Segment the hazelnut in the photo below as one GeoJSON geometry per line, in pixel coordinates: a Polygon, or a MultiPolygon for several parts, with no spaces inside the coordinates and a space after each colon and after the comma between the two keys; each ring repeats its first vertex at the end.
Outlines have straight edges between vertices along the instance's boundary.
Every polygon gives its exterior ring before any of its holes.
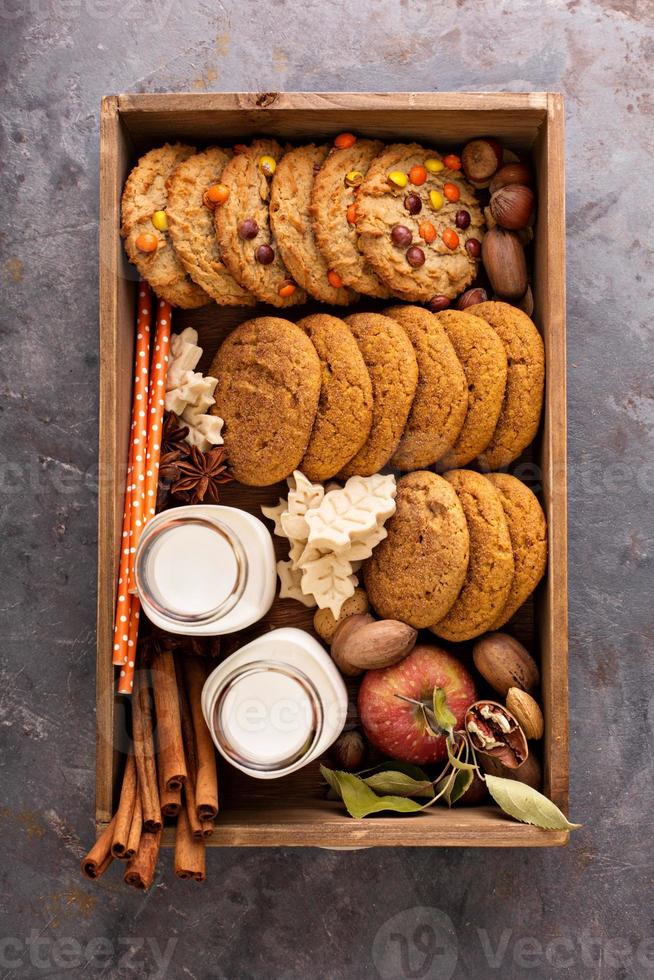
{"type": "Polygon", "coordinates": [[[537,665],[524,646],[511,636],[502,632],[494,632],[485,635],[473,645],[473,659],[477,670],[496,692],[505,697],[513,686],[530,693],[539,685],[539,673],[537,665]]]}
{"type": "Polygon", "coordinates": [[[543,737],[544,721],[540,706],[530,694],[518,688],[511,687],[506,696],[506,707],[514,716],[522,728],[528,740],[537,740],[543,737]]]}
{"type": "Polygon", "coordinates": [[[535,198],[532,189],[520,184],[511,184],[500,188],[492,196],[490,202],[490,211],[497,224],[504,228],[511,230],[518,230],[526,227],[529,223],[534,207],[535,198]]]}
{"type": "Polygon", "coordinates": [[[357,731],[349,731],[341,734],[334,744],[331,751],[335,764],[341,769],[348,771],[352,771],[361,768],[365,759],[366,749],[365,743],[361,734],[357,731]]]}
{"type": "Polygon", "coordinates": [[[470,306],[485,302],[488,300],[487,291],[479,287],[470,289],[464,292],[459,298],[456,305],[458,310],[464,310],[470,306]]]}
{"type": "Polygon", "coordinates": [[[482,241],[482,260],[493,289],[498,296],[505,300],[517,300],[524,296],[528,285],[526,261],[523,247],[517,235],[500,227],[494,227],[487,232],[482,241]]]}
{"type": "Polygon", "coordinates": [[[487,181],[496,171],[502,162],[502,147],[496,139],[480,138],[472,140],[466,144],[462,153],[462,165],[468,179],[477,183],[487,181]]]}
{"type": "Polygon", "coordinates": [[[494,175],[490,183],[489,189],[491,194],[493,194],[502,187],[513,184],[531,185],[532,181],[532,173],[530,169],[527,165],[520,162],[504,164],[494,175]]]}

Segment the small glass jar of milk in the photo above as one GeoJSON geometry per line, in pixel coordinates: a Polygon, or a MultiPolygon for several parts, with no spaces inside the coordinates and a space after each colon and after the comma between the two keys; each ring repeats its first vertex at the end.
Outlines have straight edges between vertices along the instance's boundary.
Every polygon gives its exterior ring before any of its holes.
{"type": "Polygon", "coordinates": [[[135,585],[144,611],[150,621],[168,632],[186,635],[218,635],[238,631],[260,620],[272,606],[276,587],[276,570],[273,543],[269,532],[260,520],[240,509],[218,505],[193,505],[164,511],[152,518],[142,533],[135,558],[135,585]]]}
{"type": "Polygon", "coordinates": [[[295,628],[282,628],[265,633],[230,656],[214,670],[205,683],[202,694],[203,713],[216,747],[225,759],[245,773],[256,778],[271,779],[286,775],[315,760],[331,746],[343,729],[347,715],[348,695],[343,679],[328,653],[308,632],[295,628]]]}

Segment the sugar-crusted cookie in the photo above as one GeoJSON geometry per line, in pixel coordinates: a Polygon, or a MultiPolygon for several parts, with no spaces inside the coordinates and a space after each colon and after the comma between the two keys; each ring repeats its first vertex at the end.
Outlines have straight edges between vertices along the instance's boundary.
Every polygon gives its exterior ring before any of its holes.
{"type": "Polygon", "coordinates": [[[220,182],[223,169],[232,156],[231,152],[218,147],[211,147],[203,151],[189,156],[176,167],[168,181],[168,202],[166,211],[170,235],[177,255],[189,275],[219,305],[236,306],[252,305],[257,301],[254,296],[238,284],[221,260],[214,227],[214,208],[205,204],[204,194],[211,186],[220,182]]]}
{"type": "Polygon", "coordinates": [[[454,445],[437,463],[438,471],[464,466],[476,458],[486,447],[493,436],[501,410],[507,378],[507,359],[504,346],[498,336],[485,320],[465,312],[448,310],[434,315],[446,331],[466,375],[468,390],[468,407],[463,426],[454,445]]]}
{"type": "Polygon", "coordinates": [[[545,364],[543,341],[534,323],[522,310],[503,302],[487,302],[467,308],[466,312],[484,319],[492,326],[504,344],[508,360],[507,384],[499,420],[490,442],[478,460],[485,469],[494,470],[509,465],[533,440],[537,431],[541,414],[544,390],[545,364]]]}
{"type": "Polygon", "coordinates": [[[418,628],[427,627],[445,616],[456,600],[464,583],[469,559],[469,532],[463,509],[454,489],[445,479],[428,471],[416,471],[398,480],[395,515],[387,522],[388,537],[378,545],[364,567],[364,579],[369,601],[382,618],[397,619],[418,628]]]}
{"type": "Polygon", "coordinates": [[[242,323],[224,340],[208,372],[219,380],[214,395],[216,400],[210,411],[224,419],[224,442],[233,476],[242,483],[254,486],[267,486],[285,478],[297,468],[305,452],[314,423],[320,391],[320,361],[313,345],[303,330],[286,320],[275,317],[260,317],[242,323]]]}
{"type": "Polygon", "coordinates": [[[360,251],[358,230],[354,222],[357,188],[375,157],[382,149],[383,144],[378,141],[358,139],[351,147],[331,150],[315,177],[311,200],[311,211],[315,236],[328,268],[336,272],[346,286],[360,293],[387,299],[391,294],[385,284],[381,282],[360,251]]]}
{"type": "Polygon", "coordinates": [[[450,169],[437,152],[415,143],[388,145],[372,162],[362,183],[356,200],[357,230],[360,234],[360,248],[375,272],[394,294],[406,300],[426,302],[438,294],[452,299],[466,289],[476,276],[480,244],[483,238],[484,220],[473,190],[459,171],[450,169]],[[477,244],[465,247],[473,239],[477,244]]]}
{"type": "Polygon", "coordinates": [[[361,448],[368,438],[372,423],[372,386],[369,373],[358,346],[350,330],[343,320],[327,314],[315,314],[298,321],[297,325],[305,331],[316,349],[321,365],[321,390],[316,417],[308,446],[299,469],[312,481],[324,481],[336,475],[361,448]]]}
{"type": "Polygon", "coordinates": [[[121,202],[121,232],[128,257],[136,266],[142,278],[146,280],[159,297],[174,306],[184,308],[198,308],[210,302],[210,297],[191,279],[175,251],[167,225],[166,211],[168,203],[167,182],[178,165],[195,153],[194,147],[181,144],[166,144],[144,154],[133,169],[126,181],[121,202]],[[155,220],[160,228],[152,222],[157,212],[155,220]]]}
{"type": "Polygon", "coordinates": [[[407,333],[414,349],[418,364],[418,386],[403,435],[391,461],[392,465],[401,470],[414,470],[430,466],[453,447],[462,428],[468,408],[468,389],[465,374],[445,330],[432,313],[418,306],[395,306],[385,310],[384,314],[396,320],[407,333]]]}
{"type": "Polygon", "coordinates": [[[406,333],[395,320],[377,313],[361,313],[348,316],[345,321],[352,332],[361,352],[372,381],[373,405],[373,420],[368,438],[360,450],[341,471],[340,476],[344,478],[354,475],[369,476],[381,470],[389,461],[396,449],[405,426],[417,387],[418,369],[415,353],[406,333]]]}
{"type": "Polygon", "coordinates": [[[514,561],[508,525],[499,493],[485,476],[470,470],[454,470],[443,475],[454,489],[462,505],[468,528],[470,543],[470,556],[464,584],[458,597],[445,617],[430,627],[442,639],[459,642],[471,639],[492,628],[508,600],[514,575],[514,561]]]}
{"type": "Polygon", "coordinates": [[[306,301],[306,294],[293,280],[284,263],[270,223],[270,185],[272,174],[284,151],[275,140],[255,140],[250,146],[242,147],[224,167],[221,180],[229,189],[229,198],[214,211],[215,228],[222,258],[235,279],[262,302],[278,307],[288,307],[306,301]]]}
{"type": "Polygon", "coordinates": [[[508,525],[514,560],[514,575],[508,598],[498,617],[490,629],[498,629],[506,623],[533,592],[544,574],[547,561],[547,526],[544,513],[534,493],[524,484],[513,476],[502,473],[486,474],[486,478],[493,485],[499,495],[508,525]]]}
{"type": "Polygon", "coordinates": [[[329,268],[316,243],[310,211],[311,198],[315,176],[331,149],[327,145],[317,146],[312,144],[291,149],[280,159],[272,180],[270,203],[270,219],[272,230],[287,268],[297,283],[311,296],[323,302],[338,305],[348,305],[357,300],[358,294],[341,284],[337,274],[329,268]]]}

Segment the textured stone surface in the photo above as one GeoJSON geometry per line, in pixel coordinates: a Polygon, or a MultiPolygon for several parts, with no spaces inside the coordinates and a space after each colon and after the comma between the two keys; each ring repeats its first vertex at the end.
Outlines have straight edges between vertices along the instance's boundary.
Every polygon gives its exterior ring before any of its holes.
{"type": "Polygon", "coordinates": [[[654,442],[651,210],[653,8],[651,0],[541,0],[374,1],[357,4],[218,0],[214,3],[137,0],[5,0],[0,6],[4,98],[2,108],[2,438],[3,640],[0,653],[2,927],[0,977],[118,976],[333,978],[386,977],[645,977],[654,975],[654,926],[646,899],[652,880],[652,740],[654,724],[652,633],[654,442]],[[565,850],[535,852],[407,851],[344,853],[284,850],[212,852],[205,887],[173,881],[168,855],[149,896],[127,894],[112,874],[97,888],[80,881],[76,862],[92,836],[97,394],[97,204],[99,97],[115,91],[335,89],[559,89],[567,95],[568,177],[572,814],[586,824],[565,850]],[[169,937],[175,942],[167,972],[156,968],[169,937]],[[87,945],[95,937],[107,937],[116,952],[87,945]]]}

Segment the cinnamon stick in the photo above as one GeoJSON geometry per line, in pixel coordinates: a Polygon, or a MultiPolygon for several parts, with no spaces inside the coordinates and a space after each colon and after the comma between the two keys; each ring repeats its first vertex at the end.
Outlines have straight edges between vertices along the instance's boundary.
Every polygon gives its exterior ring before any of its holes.
{"type": "Polygon", "coordinates": [[[213,835],[214,829],[214,822],[211,820],[203,820],[201,821],[203,837],[207,838],[213,835]]]}
{"type": "Polygon", "coordinates": [[[183,671],[194,731],[197,767],[195,791],[197,814],[200,821],[214,820],[218,813],[218,790],[215,748],[202,712],[201,699],[202,690],[207,676],[206,662],[201,657],[186,657],[183,662],[183,671]]]}
{"type": "Polygon", "coordinates": [[[135,804],[138,793],[138,786],[134,756],[130,754],[127,759],[124,772],[119,804],[115,816],[116,821],[111,849],[112,857],[120,859],[125,859],[126,855],[128,840],[133,819],[135,804]]]}
{"type": "Polygon", "coordinates": [[[134,856],[129,860],[124,876],[125,883],[140,890],[146,890],[151,886],[156,868],[162,833],[161,829],[153,833],[145,831],[142,835],[138,850],[134,856]]]}
{"type": "Polygon", "coordinates": [[[175,873],[177,877],[184,879],[192,879],[198,881],[204,881],[206,877],[206,854],[204,840],[195,838],[192,833],[186,810],[182,808],[177,820],[175,847],[175,873]]]}
{"type": "Polygon", "coordinates": [[[151,669],[156,717],[158,747],[159,751],[157,765],[161,772],[161,783],[168,790],[179,790],[186,781],[187,775],[181,729],[178,690],[174,659],[172,651],[158,651],[153,657],[151,669]]]}
{"type": "Polygon", "coordinates": [[[142,808],[140,796],[137,791],[132,821],[129,834],[126,850],[124,856],[125,860],[133,857],[138,850],[142,833],[142,808]]]}
{"type": "Polygon", "coordinates": [[[149,832],[155,832],[161,829],[162,825],[155,760],[152,713],[147,680],[147,670],[141,670],[137,682],[137,688],[133,697],[132,730],[135,758],[142,809],[143,829],[149,832]]]}
{"type": "Polygon", "coordinates": [[[184,785],[184,801],[192,834],[198,838],[203,838],[202,825],[197,815],[195,789],[197,774],[197,760],[195,746],[195,738],[189,703],[184,683],[182,661],[179,655],[175,655],[175,664],[179,690],[181,727],[186,759],[187,773],[187,779],[184,785]]]}
{"type": "Polygon", "coordinates": [[[164,817],[177,817],[181,809],[181,789],[171,790],[166,789],[163,783],[161,767],[158,767],[158,779],[160,802],[161,812],[164,817]]]}
{"type": "Polygon", "coordinates": [[[116,821],[115,815],[88,853],[81,861],[81,871],[88,878],[92,880],[98,879],[104,872],[113,860],[111,852],[111,846],[113,838],[116,821]]]}

